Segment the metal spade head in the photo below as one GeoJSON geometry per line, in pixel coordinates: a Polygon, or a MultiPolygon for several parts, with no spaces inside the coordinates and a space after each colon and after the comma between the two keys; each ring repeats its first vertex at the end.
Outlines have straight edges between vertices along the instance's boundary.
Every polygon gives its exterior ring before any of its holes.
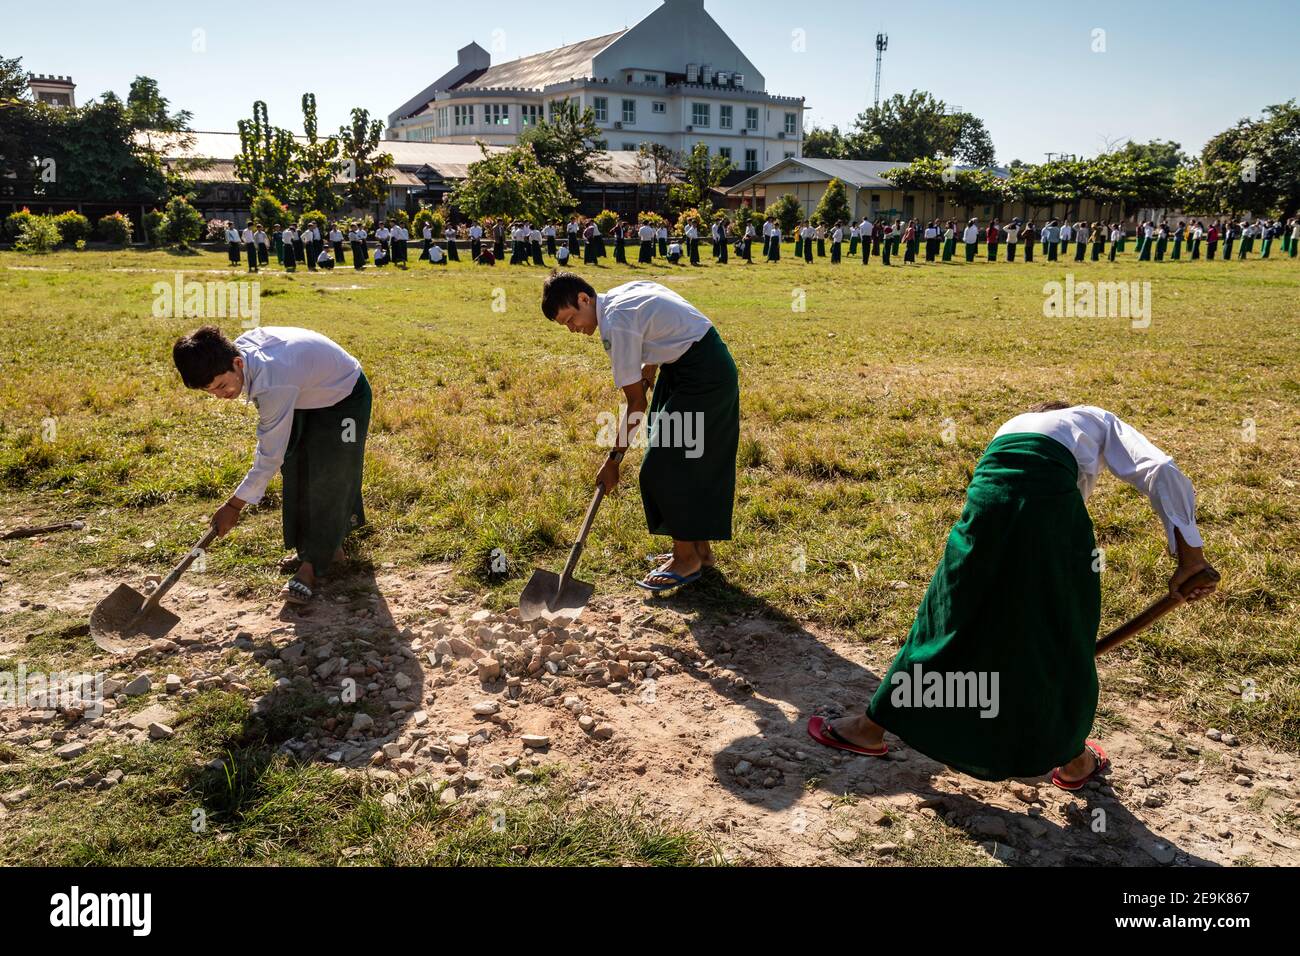
{"type": "Polygon", "coordinates": [[[521,619],[526,622],[541,619],[551,622],[563,621],[571,622],[580,616],[594,592],[594,585],[570,577],[566,580],[556,573],[542,569],[535,569],[520,598],[519,609],[521,619]]]}
{"type": "Polygon", "coordinates": [[[147,642],[164,637],[180,620],[178,616],[155,604],[145,614],[140,614],[147,598],[128,585],[121,584],[95,607],[90,618],[91,635],[97,645],[113,653],[120,654],[140,649],[147,642]]]}

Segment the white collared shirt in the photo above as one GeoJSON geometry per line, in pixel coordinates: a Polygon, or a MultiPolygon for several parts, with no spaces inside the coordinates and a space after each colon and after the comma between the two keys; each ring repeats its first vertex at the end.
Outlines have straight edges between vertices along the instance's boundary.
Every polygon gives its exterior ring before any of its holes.
{"type": "Polygon", "coordinates": [[[234,344],[244,360],[244,396],[258,408],[257,446],[252,466],[234,496],[253,505],[261,500],[271,479],[283,464],[292,430],[294,410],[326,408],[336,404],[350,395],[361,373],[360,363],[334,342],[321,334],[301,328],[264,326],[249,331],[237,338],[234,344]]]}
{"type": "Polygon", "coordinates": [[[252,229],[247,227],[243,231],[241,235],[242,242],[250,245],[253,241],[254,235],[252,229]]]}
{"type": "Polygon", "coordinates": [[[978,242],[979,232],[978,225],[970,225],[964,230],[963,237],[963,241],[968,244],[972,244],[978,242]]]}
{"type": "Polygon", "coordinates": [[[611,361],[616,387],[622,388],[640,381],[644,364],[664,365],[677,360],[712,327],[711,321],[676,292],[658,283],[646,281],[634,281],[616,287],[596,297],[598,333],[611,361]]]}
{"type": "Polygon", "coordinates": [[[1175,528],[1190,547],[1201,547],[1203,543],[1195,522],[1195,494],[1191,483],[1168,456],[1136,430],[1108,411],[1094,406],[1074,406],[1067,409],[1019,415],[1004,424],[994,436],[1020,433],[1041,434],[1056,440],[1070,451],[1078,464],[1078,488],[1086,500],[1094,489],[1103,466],[1118,478],[1146,495],[1165,528],[1169,552],[1176,555],[1175,528]]]}

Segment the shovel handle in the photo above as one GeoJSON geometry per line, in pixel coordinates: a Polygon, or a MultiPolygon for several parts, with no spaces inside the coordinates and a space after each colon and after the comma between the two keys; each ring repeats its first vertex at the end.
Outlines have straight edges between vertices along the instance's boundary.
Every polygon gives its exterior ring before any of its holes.
{"type": "Polygon", "coordinates": [[[1097,656],[1125,642],[1183,603],[1186,595],[1201,587],[1219,583],[1221,575],[1212,567],[1207,567],[1182,583],[1177,594],[1169,594],[1155,602],[1135,617],[1109,633],[1097,642],[1095,654],[1097,656]]]}
{"type": "Polygon", "coordinates": [[[140,611],[141,615],[156,606],[164,595],[172,588],[201,552],[207,548],[217,537],[217,528],[213,526],[159,584],[144,603],[140,611]]]}
{"type": "Polygon", "coordinates": [[[581,554],[598,508],[605,494],[605,489],[603,483],[597,482],[596,490],[587,510],[579,535],[573,547],[560,579],[560,587],[569,580],[576,566],[581,554]]]}
{"type": "Polygon", "coordinates": [[[73,529],[79,530],[85,527],[84,520],[77,520],[42,526],[30,527],[21,527],[0,533],[0,540],[8,540],[33,537],[62,530],[73,529]]]}

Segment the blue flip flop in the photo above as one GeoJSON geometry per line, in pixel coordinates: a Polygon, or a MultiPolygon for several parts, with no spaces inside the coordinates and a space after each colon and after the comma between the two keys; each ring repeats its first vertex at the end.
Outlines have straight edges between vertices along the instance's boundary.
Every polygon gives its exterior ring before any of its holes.
{"type": "Polygon", "coordinates": [[[700,578],[702,573],[698,571],[688,576],[681,576],[671,572],[663,571],[654,571],[647,575],[645,580],[637,581],[636,585],[648,591],[656,593],[674,589],[692,583],[700,578]],[[648,579],[658,577],[671,579],[674,583],[663,585],[655,585],[647,583],[648,579]]]}

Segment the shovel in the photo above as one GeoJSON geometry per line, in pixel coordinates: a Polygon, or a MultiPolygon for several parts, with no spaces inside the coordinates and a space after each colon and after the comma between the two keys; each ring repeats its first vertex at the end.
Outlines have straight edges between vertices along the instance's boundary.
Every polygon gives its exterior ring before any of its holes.
{"type": "Polygon", "coordinates": [[[562,621],[571,622],[580,616],[594,592],[594,585],[574,579],[572,575],[582,551],[599,505],[605,493],[604,485],[597,482],[597,487],[588,509],[579,535],[561,575],[542,569],[535,569],[520,598],[519,609],[521,619],[526,622],[541,618],[551,622],[562,621]]]}
{"type": "Polygon", "coordinates": [[[1095,652],[1096,657],[1121,644],[1146,628],[1184,602],[1184,596],[1191,593],[1198,588],[1220,582],[1220,575],[1213,567],[1207,567],[1182,583],[1178,595],[1169,594],[1155,602],[1142,612],[1124,624],[1109,633],[1097,642],[1095,652]]]}
{"type": "Polygon", "coordinates": [[[159,605],[160,600],[176,583],[193,562],[217,537],[217,530],[213,526],[186,556],[157,586],[147,598],[128,585],[121,584],[95,607],[90,618],[90,633],[97,645],[113,653],[122,654],[138,648],[145,638],[155,640],[164,637],[179,621],[179,617],[159,605]]]}

